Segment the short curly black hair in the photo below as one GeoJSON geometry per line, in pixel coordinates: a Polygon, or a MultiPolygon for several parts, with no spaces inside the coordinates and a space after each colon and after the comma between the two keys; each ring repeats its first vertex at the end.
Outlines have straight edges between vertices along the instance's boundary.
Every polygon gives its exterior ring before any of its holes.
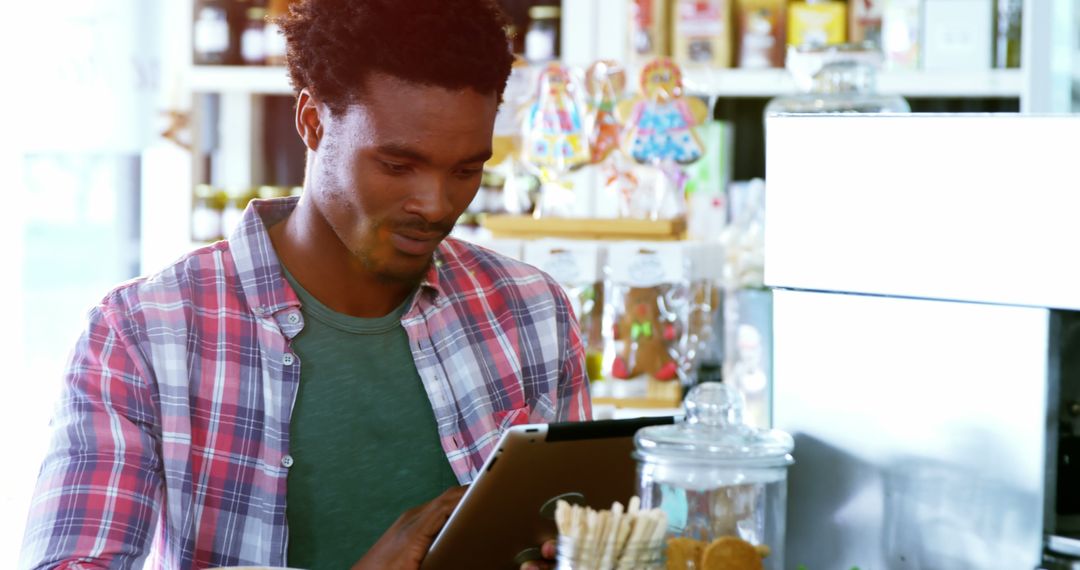
{"type": "Polygon", "coordinates": [[[291,5],[289,14],[277,21],[287,41],[287,66],[295,91],[307,88],[336,114],[361,97],[365,77],[371,72],[381,72],[407,81],[450,89],[471,88],[481,93],[492,93],[501,98],[513,61],[506,33],[507,19],[494,0],[301,0],[291,5]]]}

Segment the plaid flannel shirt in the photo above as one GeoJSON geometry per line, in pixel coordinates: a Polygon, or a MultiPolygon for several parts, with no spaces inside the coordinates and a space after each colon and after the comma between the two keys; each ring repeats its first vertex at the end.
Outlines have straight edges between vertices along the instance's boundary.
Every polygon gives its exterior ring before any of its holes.
{"type": "MultiPolygon", "coordinates": [[[[290,350],[290,341],[304,326],[298,298],[284,278],[266,229],[292,212],[296,199],[253,201],[231,238],[196,250],[158,274],[121,285],[90,311],[89,325],[75,347],[53,424],[55,434],[40,474],[25,535],[21,563],[22,568],[137,568],[149,555],[152,567],[178,569],[254,564],[285,566],[288,537],[285,510],[291,412],[300,378],[300,360],[290,350]]],[[[513,424],[589,419],[590,407],[581,338],[564,292],[554,281],[537,269],[448,237],[437,250],[434,263],[402,320],[421,379],[433,408],[443,448],[461,484],[472,481],[504,429],[513,424]]]]}

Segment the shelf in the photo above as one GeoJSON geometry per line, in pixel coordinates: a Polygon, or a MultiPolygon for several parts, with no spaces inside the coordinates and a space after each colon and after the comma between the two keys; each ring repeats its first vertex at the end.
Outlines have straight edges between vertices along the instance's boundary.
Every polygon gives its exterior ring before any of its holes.
{"type": "MultiPolygon", "coordinates": [[[[879,76],[878,92],[909,97],[988,97],[1019,98],[1023,90],[1023,73],[1017,69],[978,71],[904,71],[884,72],[879,76]]],[[[684,71],[684,81],[688,90],[694,94],[721,97],[770,97],[795,92],[795,86],[786,70],[778,69],[755,70],[737,69],[700,69],[684,71]]],[[[198,92],[240,92],[254,94],[293,95],[284,66],[255,67],[233,66],[193,66],[190,77],[192,90],[198,92]]]]}
{"type": "Polygon", "coordinates": [[[545,218],[537,219],[527,216],[497,215],[487,215],[480,223],[497,238],[535,239],[549,237],[576,239],[664,241],[682,240],[685,236],[685,219],[659,220],[609,219],[545,218]]]}
{"type": "Polygon", "coordinates": [[[285,67],[281,66],[192,66],[189,78],[192,91],[203,93],[240,93],[270,95],[294,95],[285,67]]]}
{"type": "MultiPolygon", "coordinates": [[[[882,72],[878,78],[878,92],[888,94],[898,94],[908,97],[990,97],[1019,98],[1023,90],[1023,75],[1020,69],[995,69],[979,71],[902,71],[882,72]]],[[[699,95],[722,97],[770,97],[795,92],[795,85],[787,71],[780,69],[750,70],[742,69],[693,69],[684,71],[684,82],[689,92],[699,95]]]]}

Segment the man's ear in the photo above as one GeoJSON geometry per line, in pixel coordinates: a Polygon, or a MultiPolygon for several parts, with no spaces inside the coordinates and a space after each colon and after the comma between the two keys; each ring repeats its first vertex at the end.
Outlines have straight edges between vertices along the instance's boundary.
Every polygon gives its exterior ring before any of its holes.
{"type": "Polygon", "coordinates": [[[306,87],[300,93],[297,99],[295,119],[297,132],[309,150],[313,151],[317,150],[323,131],[318,102],[306,87]]]}

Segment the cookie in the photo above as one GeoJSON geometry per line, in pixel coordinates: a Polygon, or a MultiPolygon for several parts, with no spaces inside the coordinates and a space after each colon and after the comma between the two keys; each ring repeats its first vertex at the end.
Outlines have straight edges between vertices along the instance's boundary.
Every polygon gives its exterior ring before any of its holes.
{"type": "Polygon", "coordinates": [[[725,536],[714,541],[706,547],[703,553],[701,569],[706,570],[763,570],[762,556],[752,544],[734,536],[725,536]]]}
{"type": "Polygon", "coordinates": [[[694,539],[683,537],[675,537],[667,541],[666,556],[666,570],[691,570],[700,568],[700,562],[703,551],[705,547],[705,542],[694,539]]]}

